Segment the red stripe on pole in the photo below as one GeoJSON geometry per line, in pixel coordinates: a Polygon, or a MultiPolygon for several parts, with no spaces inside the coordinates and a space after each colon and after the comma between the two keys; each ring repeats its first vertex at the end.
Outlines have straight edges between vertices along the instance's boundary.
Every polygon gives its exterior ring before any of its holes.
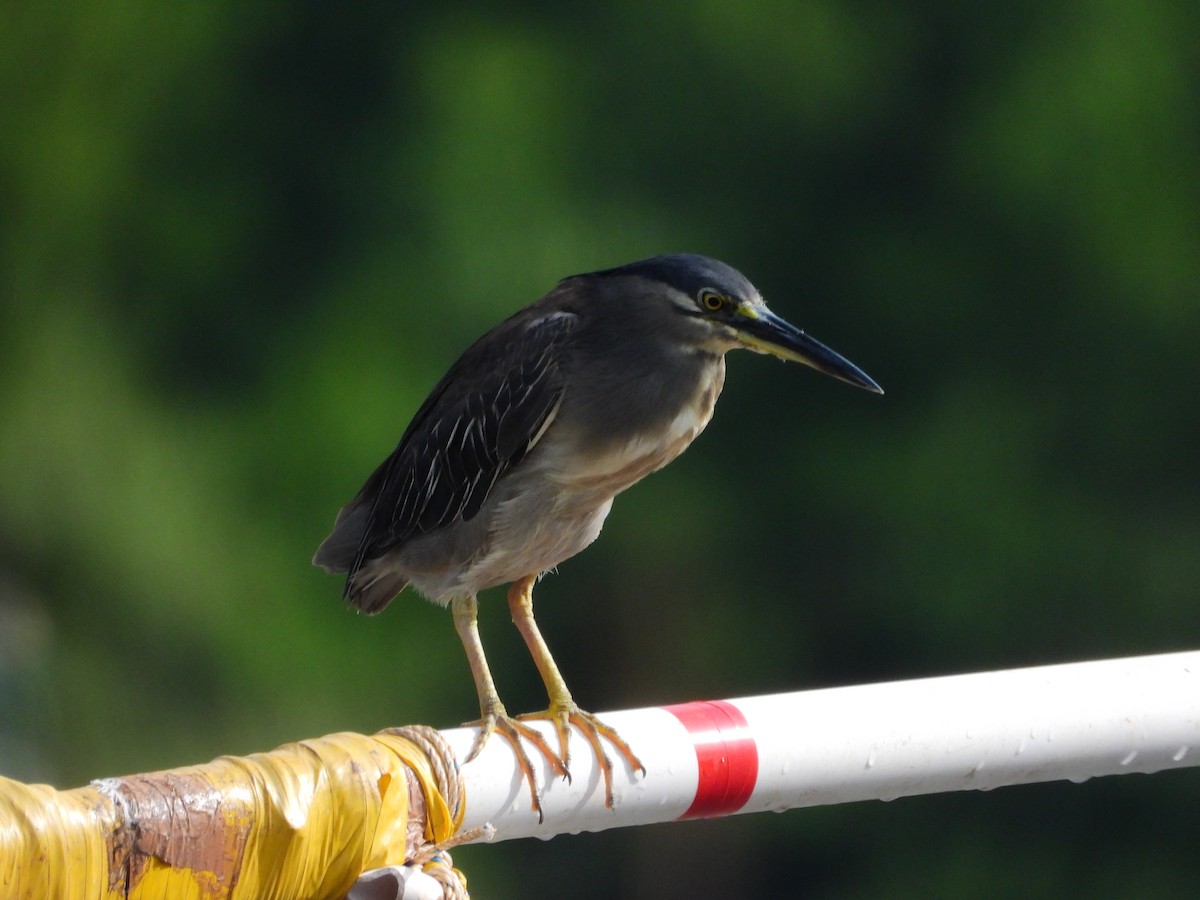
{"type": "Polygon", "coordinates": [[[699,775],[694,801],[680,819],[718,817],[735,813],[743,807],[750,797],[756,784],[758,771],[758,751],[744,715],[735,705],[724,701],[699,701],[662,707],[682,723],[692,738],[697,758],[699,775]]]}

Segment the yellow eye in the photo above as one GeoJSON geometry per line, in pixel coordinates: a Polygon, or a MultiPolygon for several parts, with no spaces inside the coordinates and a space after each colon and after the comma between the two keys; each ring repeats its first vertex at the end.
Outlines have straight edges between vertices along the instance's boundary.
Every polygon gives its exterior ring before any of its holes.
{"type": "Polygon", "coordinates": [[[715,312],[721,310],[727,302],[725,297],[719,293],[711,289],[703,289],[699,295],[699,300],[702,307],[709,312],[715,312]]]}

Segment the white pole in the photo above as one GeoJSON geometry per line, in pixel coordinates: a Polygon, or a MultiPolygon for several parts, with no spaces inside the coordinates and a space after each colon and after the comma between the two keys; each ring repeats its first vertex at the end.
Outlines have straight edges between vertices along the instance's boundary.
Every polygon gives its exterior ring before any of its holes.
{"type": "MultiPolygon", "coordinates": [[[[605,809],[599,770],[580,735],[572,735],[572,783],[554,778],[546,764],[539,771],[545,820],[540,826],[509,746],[494,736],[477,759],[461,769],[467,801],[463,830],[491,823],[497,840],[552,835],[703,817],[849,802],[1065,779],[1081,782],[1093,777],[1200,765],[1200,651],[1181,653],[1050,666],[615,712],[600,715],[629,742],[646,766],[646,776],[635,775],[614,755],[615,809],[605,809]]],[[[461,728],[442,732],[462,760],[472,745],[476,729],[461,728]]],[[[548,725],[543,730],[553,747],[556,741],[548,725]]]]}

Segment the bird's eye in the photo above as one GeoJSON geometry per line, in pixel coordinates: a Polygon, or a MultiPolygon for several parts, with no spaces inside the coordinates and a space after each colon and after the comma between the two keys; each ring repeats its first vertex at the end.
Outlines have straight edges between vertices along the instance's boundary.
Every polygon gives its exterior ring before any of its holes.
{"type": "Polygon", "coordinates": [[[710,312],[716,312],[722,309],[726,303],[726,298],[716,291],[709,289],[705,289],[700,292],[699,297],[700,305],[706,310],[710,312]]]}

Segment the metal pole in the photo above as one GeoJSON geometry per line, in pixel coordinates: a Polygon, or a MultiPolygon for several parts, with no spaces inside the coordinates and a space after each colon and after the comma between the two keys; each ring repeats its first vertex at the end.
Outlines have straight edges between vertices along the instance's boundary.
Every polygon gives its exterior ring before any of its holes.
{"type": "MultiPolygon", "coordinates": [[[[614,712],[601,715],[630,743],[646,765],[646,777],[636,776],[615,760],[616,808],[605,809],[599,771],[581,738],[573,744],[572,782],[554,778],[546,765],[540,771],[545,822],[539,825],[507,744],[493,739],[477,759],[460,770],[468,798],[463,830],[490,823],[498,840],[612,828],[669,821],[913,795],[1067,779],[1078,782],[1105,775],[1154,772],[1200,764],[1200,651],[1058,665],[614,712]]],[[[460,728],[442,732],[461,760],[472,744],[475,729],[460,728]]]]}

